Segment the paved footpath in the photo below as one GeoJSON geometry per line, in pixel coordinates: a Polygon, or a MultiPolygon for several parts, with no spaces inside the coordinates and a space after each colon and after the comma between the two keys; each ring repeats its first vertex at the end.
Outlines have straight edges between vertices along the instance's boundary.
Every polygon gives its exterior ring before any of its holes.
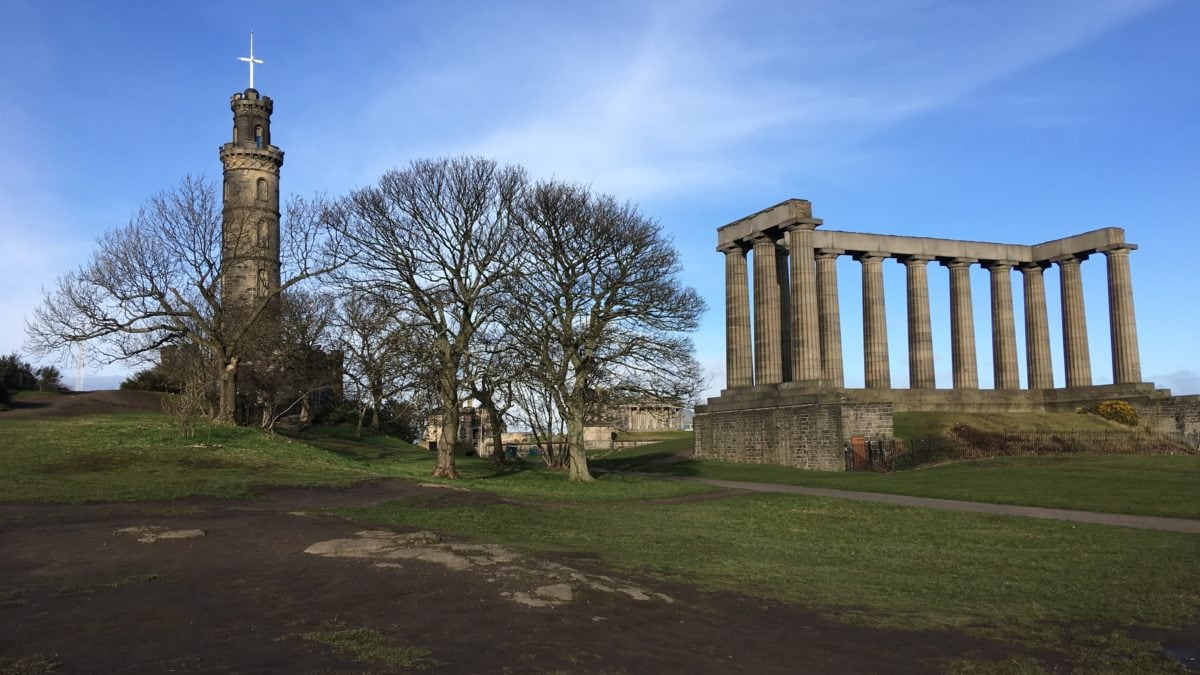
{"type": "Polygon", "coordinates": [[[645,472],[624,472],[639,476],[698,483],[729,489],[758,492],[793,494],[934,509],[1047,519],[1185,533],[1200,534],[1200,520],[1177,518],[1131,515],[1000,504],[912,496],[787,485],[672,476],[645,472]]]}

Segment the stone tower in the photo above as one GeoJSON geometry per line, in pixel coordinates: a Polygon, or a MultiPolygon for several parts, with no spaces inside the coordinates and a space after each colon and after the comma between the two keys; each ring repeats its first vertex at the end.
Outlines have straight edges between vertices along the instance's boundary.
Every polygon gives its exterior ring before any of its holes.
{"type": "Polygon", "coordinates": [[[251,87],[234,95],[229,99],[234,119],[232,141],[221,146],[220,156],[223,166],[223,204],[222,257],[223,261],[222,306],[231,317],[244,317],[254,310],[262,298],[272,296],[280,287],[280,235],[279,182],[284,153],[271,143],[270,118],[273,108],[272,100],[251,87]]]}

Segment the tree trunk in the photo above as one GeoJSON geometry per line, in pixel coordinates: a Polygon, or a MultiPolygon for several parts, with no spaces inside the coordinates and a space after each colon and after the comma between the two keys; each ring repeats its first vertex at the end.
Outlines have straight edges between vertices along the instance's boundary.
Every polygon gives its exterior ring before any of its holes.
{"type": "Polygon", "coordinates": [[[371,398],[373,406],[373,410],[372,427],[376,435],[382,434],[381,417],[383,401],[382,384],[374,381],[371,385],[371,398]]]}
{"type": "Polygon", "coordinates": [[[492,458],[493,462],[497,464],[506,464],[505,452],[502,442],[502,426],[501,421],[493,400],[489,397],[487,401],[483,405],[486,412],[491,422],[492,458]]]}
{"type": "Polygon", "coordinates": [[[571,402],[567,423],[567,433],[569,460],[569,482],[585,482],[594,480],[588,469],[584,443],[584,421],[583,402],[571,402]]]}
{"type": "Polygon", "coordinates": [[[440,385],[441,393],[441,402],[443,411],[439,435],[437,461],[432,477],[453,478],[461,477],[456,467],[454,454],[457,441],[459,422],[459,410],[457,396],[457,382],[443,375],[440,385]]]}
{"type": "Polygon", "coordinates": [[[311,395],[307,393],[305,393],[301,402],[301,410],[299,414],[299,424],[304,425],[311,421],[312,416],[311,395]]]}
{"type": "Polygon", "coordinates": [[[219,387],[219,410],[216,422],[226,424],[236,424],[236,410],[238,357],[231,357],[221,368],[219,387]]]}
{"type": "Polygon", "coordinates": [[[368,406],[360,402],[359,407],[359,411],[355,433],[355,439],[361,439],[364,420],[368,407],[368,406]]]}

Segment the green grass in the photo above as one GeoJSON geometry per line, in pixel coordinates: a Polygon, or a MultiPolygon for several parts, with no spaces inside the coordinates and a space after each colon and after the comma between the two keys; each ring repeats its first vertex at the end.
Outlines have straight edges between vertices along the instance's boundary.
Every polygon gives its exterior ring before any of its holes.
{"type": "Polygon", "coordinates": [[[38,401],[51,400],[63,396],[63,392],[53,391],[25,390],[12,392],[12,400],[17,402],[24,401],[38,401]]]}
{"type": "Polygon", "coordinates": [[[377,630],[368,628],[353,628],[340,621],[324,623],[315,630],[299,634],[300,639],[331,647],[356,660],[368,664],[386,666],[391,669],[422,670],[440,664],[429,657],[431,651],[427,649],[398,644],[377,630]]]}
{"type": "Polygon", "coordinates": [[[690,441],[693,437],[693,432],[680,430],[660,430],[658,431],[623,431],[617,433],[616,441],[660,441],[680,439],[686,439],[690,441]]]}
{"type": "Polygon", "coordinates": [[[194,438],[181,438],[165,414],[152,413],[89,416],[72,418],[15,419],[0,422],[0,500],[82,502],[174,499],[188,494],[227,497],[251,494],[255,485],[345,485],[372,476],[368,468],[342,457],[253,429],[203,425],[194,438]]]}
{"type": "Polygon", "coordinates": [[[640,477],[601,473],[592,483],[573,484],[566,481],[566,471],[550,471],[537,459],[514,462],[498,468],[490,458],[458,457],[455,462],[462,478],[455,480],[430,478],[437,459],[429,451],[383,437],[364,438],[360,443],[348,437],[314,429],[301,434],[298,438],[357,462],[376,475],[439,483],[492,492],[505,496],[547,501],[566,499],[592,501],[664,498],[709,492],[712,488],[696,484],[671,483],[640,477]]]}
{"type": "Polygon", "coordinates": [[[671,484],[646,478],[606,475],[587,485],[568,484],[565,473],[546,470],[539,462],[516,463],[498,473],[489,459],[459,457],[458,464],[464,480],[448,481],[429,478],[435,465],[435,455],[398,439],[378,435],[354,441],[352,428],[313,428],[298,441],[248,428],[202,424],[194,438],[181,438],[167,416],[159,413],[6,420],[0,424],[0,501],[41,501],[70,502],[164,500],[190,495],[233,497],[253,495],[258,487],[269,485],[308,485],[343,486],[371,478],[392,477],[446,483],[532,499],[551,500],[566,497],[593,500],[661,498],[705,492],[712,489],[701,485],[671,484]]]}
{"type": "Polygon", "coordinates": [[[666,461],[681,448],[667,443],[639,447],[601,458],[595,466],[616,471],[639,471],[714,479],[769,483],[1056,508],[1170,517],[1200,518],[1200,455],[1091,455],[1007,457],[960,462],[892,473],[811,471],[771,465],[731,463],[705,460],[666,461]]]}
{"type": "Polygon", "coordinates": [[[608,461],[614,460],[646,458],[651,459],[666,458],[675,453],[690,451],[693,447],[694,441],[691,432],[681,432],[688,435],[673,438],[645,445],[616,450],[598,450],[589,452],[589,459],[608,461]]]}
{"type": "Polygon", "coordinates": [[[596,554],[613,566],[631,571],[650,572],[675,580],[806,604],[839,616],[912,627],[967,626],[980,622],[1034,624],[1082,622],[1178,625],[1200,614],[1200,536],[908,508],[786,495],[755,495],[666,505],[608,504],[602,510],[574,500],[545,508],[500,504],[483,507],[428,508],[416,500],[339,511],[347,516],[389,524],[429,528],[535,550],[596,554]]]}

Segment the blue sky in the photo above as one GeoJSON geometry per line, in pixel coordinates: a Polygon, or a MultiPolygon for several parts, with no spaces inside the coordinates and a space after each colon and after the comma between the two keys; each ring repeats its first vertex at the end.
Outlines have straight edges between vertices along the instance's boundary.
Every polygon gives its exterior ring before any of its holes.
{"type": "MultiPolygon", "coordinates": [[[[84,262],[101,231],[124,223],[144,199],[192,172],[220,178],[217,148],[230,135],[229,95],[246,87],[247,33],[256,31],[256,88],[276,100],[272,140],[286,151],[283,191],[339,195],[417,157],[473,153],[524,165],[535,175],[578,181],[636,202],[673,236],[684,257],[685,279],[705,296],[711,308],[695,341],[717,389],[724,383],[723,264],[714,248],[716,227],[787,198],[807,198],[828,229],[1032,244],[1104,226],[1122,227],[1140,249],[1131,256],[1144,378],[1182,393],[1200,393],[1200,316],[1196,299],[1200,180],[1199,2],[1129,0],[994,1],[585,2],[0,2],[0,353],[21,349],[23,319],[55,277],[84,262]]],[[[1104,259],[1100,255],[1082,265],[1094,379],[1111,382],[1104,259]]],[[[847,385],[862,386],[859,266],[845,258],[839,262],[847,385]]],[[[885,263],[893,384],[907,384],[903,265],[885,263]]],[[[938,385],[950,384],[948,271],[930,266],[938,385]]],[[[991,385],[987,272],[972,270],[981,386],[991,385]]],[[[1047,272],[1056,383],[1063,384],[1056,271],[1047,272]]],[[[122,372],[112,366],[88,370],[92,376],[122,372]]]]}

